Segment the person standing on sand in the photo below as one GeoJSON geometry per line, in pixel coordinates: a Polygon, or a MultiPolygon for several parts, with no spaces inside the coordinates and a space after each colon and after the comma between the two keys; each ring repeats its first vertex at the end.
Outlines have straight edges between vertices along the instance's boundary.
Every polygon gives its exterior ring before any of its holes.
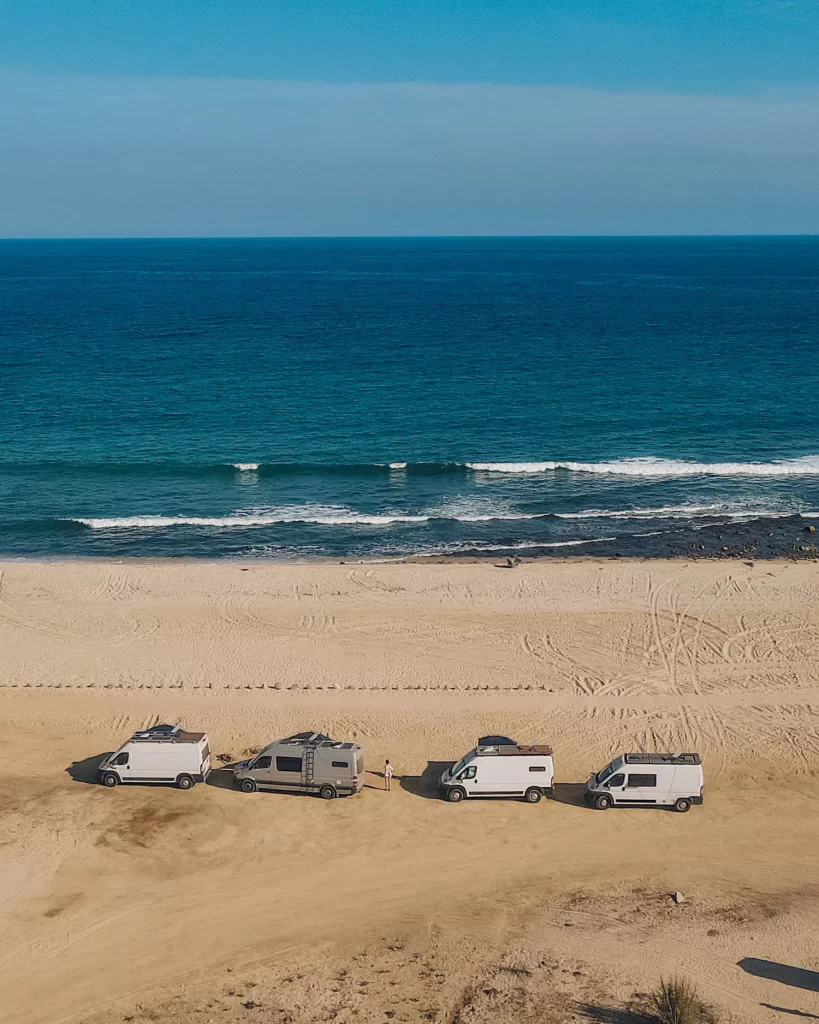
{"type": "Polygon", "coordinates": [[[385,763],[384,775],[385,785],[385,790],[390,792],[391,786],[391,779],[393,775],[393,769],[391,765],[389,760],[387,759],[385,763]]]}

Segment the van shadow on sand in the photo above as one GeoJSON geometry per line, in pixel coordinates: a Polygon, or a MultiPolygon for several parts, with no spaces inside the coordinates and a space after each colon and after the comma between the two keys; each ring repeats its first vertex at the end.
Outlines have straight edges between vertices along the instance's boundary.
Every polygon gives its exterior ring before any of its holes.
{"type": "Polygon", "coordinates": [[[207,785],[217,788],[230,790],[234,788],[233,783],[233,773],[235,766],[241,762],[236,762],[231,764],[224,764],[217,768],[212,768],[206,780],[207,785]]]}
{"type": "Polygon", "coordinates": [[[585,787],[585,783],[554,783],[552,799],[556,802],[573,806],[582,807],[588,807],[583,798],[585,787]]]}
{"type": "Polygon", "coordinates": [[[429,761],[421,776],[402,775],[399,781],[401,788],[414,795],[429,799],[439,799],[437,787],[440,777],[444,770],[453,766],[456,762],[450,761],[429,761]]]}
{"type": "Polygon", "coordinates": [[[819,1020],[819,1015],[813,1014],[809,1012],[795,1009],[790,1009],[781,1007],[767,1003],[762,1003],[759,1005],[772,1010],[778,1013],[786,1014],[812,1020],[819,1020]]]}
{"type": "Polygon", "coordinates": [[[784,985],[819,993],[819,972],[790,966],[762,959],[748,957],[741,960],[737,964],[743,971],[754,976],[776,981],[784,985]]]}
{"type": "Polygon", "coordinates": [[[75,761],[65,769],[73,781],[88,784],[98,784],[98,769],[103,760],[111,755],[113,751],[108,751],[79,761],[75,761]]]}

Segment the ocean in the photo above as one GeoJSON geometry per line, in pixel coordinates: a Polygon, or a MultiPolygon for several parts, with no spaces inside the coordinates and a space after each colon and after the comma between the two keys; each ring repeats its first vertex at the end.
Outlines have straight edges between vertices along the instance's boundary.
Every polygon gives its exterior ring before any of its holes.
{"type": "Polygon", "coordinates": [[[819,511],[819,238],[589,238],[0,241],[0,555],[7,557],[179,557],[310,560],[391,559],[420,554],[545,550],[605,554],[612,538],[651,536],[723,522],[819,511]]]}

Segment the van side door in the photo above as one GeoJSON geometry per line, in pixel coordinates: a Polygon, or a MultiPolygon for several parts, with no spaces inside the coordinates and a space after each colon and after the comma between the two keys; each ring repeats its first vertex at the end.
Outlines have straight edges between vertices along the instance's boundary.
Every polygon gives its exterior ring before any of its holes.
{"type": "Polygon", "coordinates": [[[658,791],[657,787],[658,777],[656,771],[653,773],[628,771],[624,791],[625,797],[623,802],[638,805],[652,805],[658,803],[658,791]]]}
{"type": "Polygon", "coordinates": [[[626,780],[625,773],[621,772],[611,776],[604,784],[604,788],[608,789],[614,804],[622,804],[626,799],[625,792],[625,786],[626,780]]]}
{"type": "Polygon", "coordinates": [[[271,767],[272,759],[270,755],[259,755],[255,760],[252,766],[249,770],[249,773],[258,786],[270,786],[272,779],[271,767]]]}

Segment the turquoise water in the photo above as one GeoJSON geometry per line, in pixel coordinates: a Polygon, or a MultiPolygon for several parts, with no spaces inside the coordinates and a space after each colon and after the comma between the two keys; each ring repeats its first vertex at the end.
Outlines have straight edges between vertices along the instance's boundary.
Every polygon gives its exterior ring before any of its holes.
{"type": "Polygon", "coordinates": [[[487,239],[48,241],[0,241],[0,554],[25,556],[394,557],[412,553],[520,547],[670,530],[688,524],[819,509],[819,238],[487,239]]]}

